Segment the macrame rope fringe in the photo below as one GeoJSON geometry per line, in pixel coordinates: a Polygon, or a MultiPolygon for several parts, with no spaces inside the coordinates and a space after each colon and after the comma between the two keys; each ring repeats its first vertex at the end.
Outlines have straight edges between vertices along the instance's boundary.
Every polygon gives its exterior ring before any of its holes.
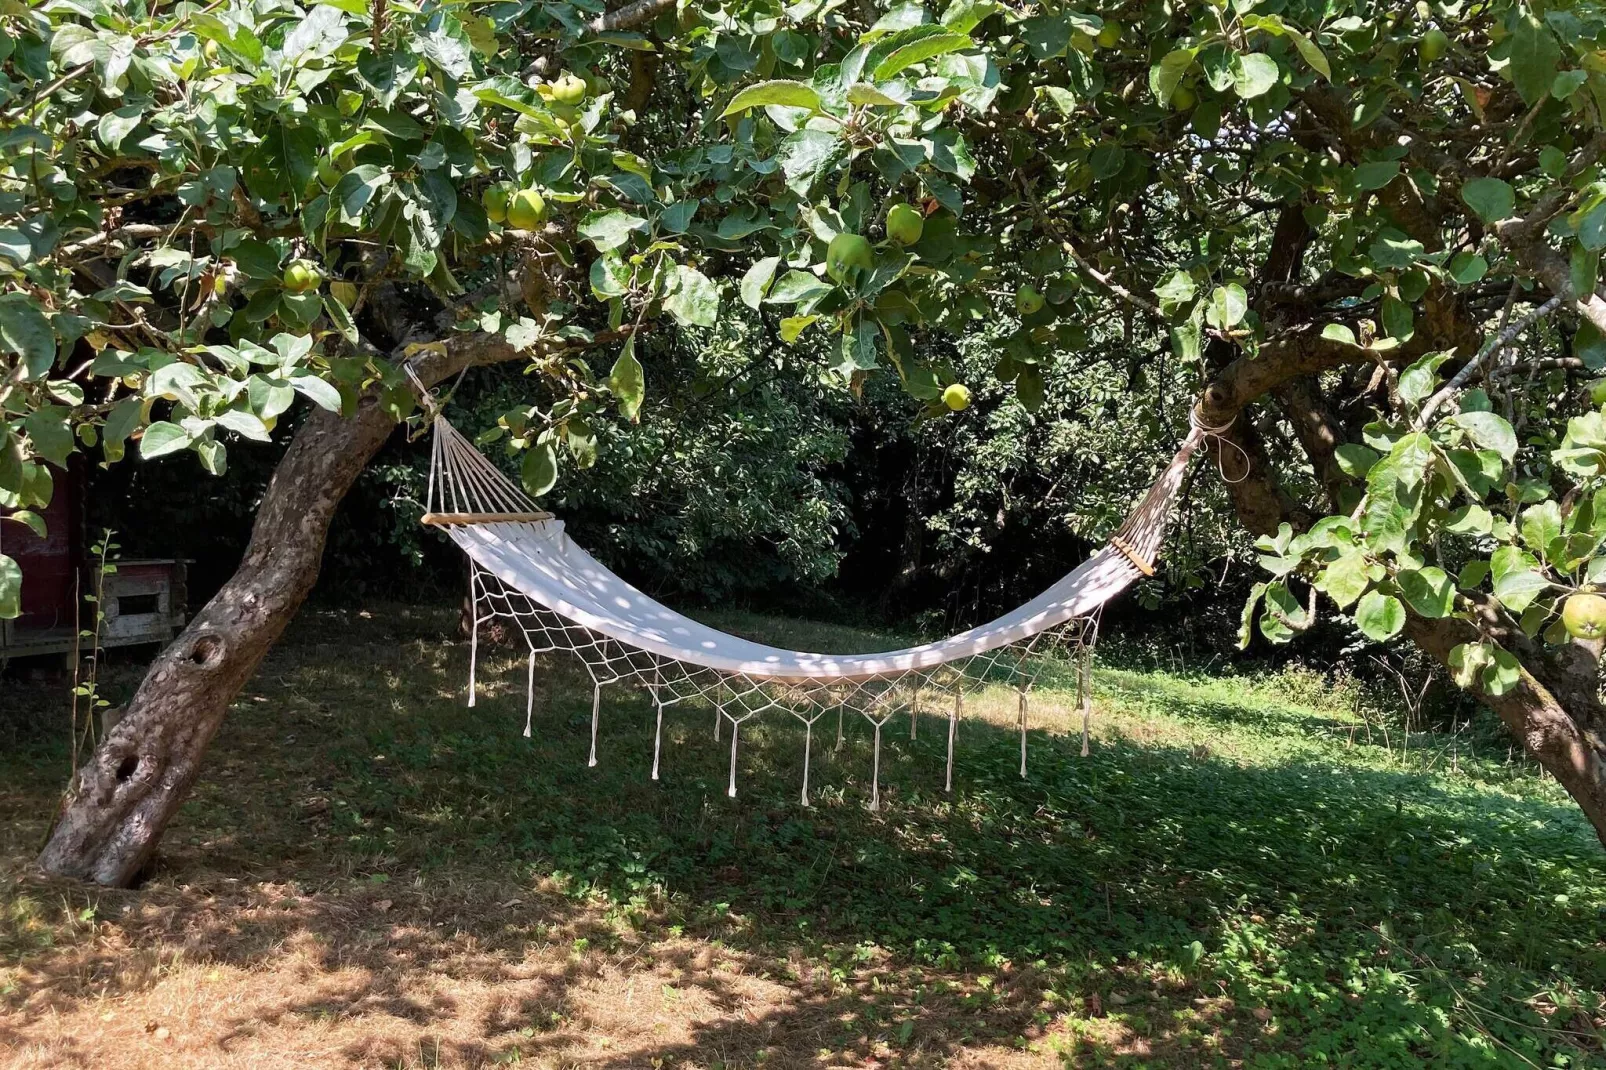
{"type": "Polygon", "coordinates": [[[872,782],[872,795],[869,808],[872,812],[878,812],[880,808],[879,785],[879,764],[881,749],[881,733],[882,723],[875,723],[874,730],[873,769],[872,782]]]}
{"type": "Polygon", "coordinates": [[[479,621],[480,622],[477,571],[471,574],[471,598],[470,602],[471,620],[471,638],[467,706],[471,708],[476,705],[476,679],[479,621]]]}
{"type": "Polygon", "coordinates": [[[1027,778],[1027,724],[1028,702],[1027,693],[1024,687],[1019,691],[1018,700],[1018,715],[1020,735],[1020,763],[1019,774],[1022,779],[1027,778]]]}
{"type": "Polygon", "coordinates": [[[534,693],[535,651],[529,653],[527,677],[527,697],[526,722],[523,733],[525,738],[530,738],[532,734],[533,706],[534,693]]]}
{"type": "Polygon", "coordinates": [[[591,734],[591,746],[588,767],[594,767],[598,764],[597,747],[597,741],[600,716],[600,705],[601,683],[594,684],[592,711],[591,734]]]}
{"type": "Polygon", "coordinates": [[[800,804],[806,808],[810,806],[808,790],[809,786],[810,759],[812,740],[812,730],[813,720],[808,720],[805,724],[805,750],[800,804]]]}
{"type": "Polygon", "coordinates": [[[954,697],[954,706],[949,718],[948,730],[946,768],[944,792],[951,794],[954,762],[954,754],[957,726],[960,717],[962,713],[963,697],[963,691],[956,691],[954,697]]]}
{"type": "Polygon", "coordinates": [[[653,698],[656,714],[656,722],[651,780],[655,781],[659,780],[659,774],[663,719],[663,705],[655,690],[653,698]]]}

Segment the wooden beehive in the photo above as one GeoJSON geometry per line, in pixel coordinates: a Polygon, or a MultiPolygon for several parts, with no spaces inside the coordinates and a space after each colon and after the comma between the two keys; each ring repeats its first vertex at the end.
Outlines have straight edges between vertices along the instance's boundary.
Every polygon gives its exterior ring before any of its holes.
{"type": "MultiPolygon", "coordinates": [[[[94,622],[93,604],[85,603],[76,615],[79,590],[94,593],[96,564],[85,559],[80,483],[69,478],[58,478],[50,507],[38,511],[45,521],[48,533],[42,539],[20,523],[0,525],[0,551],[17,561],[22,571],[21,617],[0,623],[0,659],[69,653],[89,641],[76,639],[77,628],[91,628],[94,622]]],[[[186,562],[176,559],[141,559],[115,562],[116,570],[104,576],[103,602],[106,616],[101,628],[100,645],[110,647],[170,641],[185,622],[186,562]]]]}

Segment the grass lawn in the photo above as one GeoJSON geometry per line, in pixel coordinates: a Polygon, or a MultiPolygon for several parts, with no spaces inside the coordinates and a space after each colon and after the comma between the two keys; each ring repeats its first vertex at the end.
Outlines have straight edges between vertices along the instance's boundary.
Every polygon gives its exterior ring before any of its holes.
{"type": "MultiPolygon", "coordinates": [[[[946,721],[933,708],[913,743],[899,718],[884,733],[881,812],[867,811],[870,730],[851,721],[838,751],[833,717],[817,725],[809,810],[797,806],[803,729],[784,715],[743,725],[738,798],[725,797],[729,754],[706,706],[667,711],[662,782],[651,783],[652,713],[643,695],[605,690],[598,768],[587,769],[591,688],[572,662],[541,663],[534,739],[524,739],[524,658],[514,650],[482,657],[480,705],[462,706],[467,645],[447,640],[454,613],[382,606],[369,613],[308,612],[246,690],[214,745],[203,780],[169,831],[155,875],[137,892],[98,891],[26,875],[67,768],[63,683],[5,678],[0,692],[0,1063],[17,1066],[172,1067],[757,1067],[920,1066],[1577,1067],[1606,1065],[1606,852],[1565,796],[1529,764],[1422,743],[1407,760],[1367,741],[1339,697],[1293,675],[1260,680],[1101,670],[1091,755],[1081,758],[1070,672],[1050,672],[1033,699],[1029,777],[1020,779],[1013,693],[988,691],[966,702],[952,798],[941,793],[946,721]]],[[[726,615],[723,626],[782,643],[821,649],[895,645],[895,638],[726,615]]],[[[106,688],[126,695],[138,672],[114,665],[106,688]]]]}

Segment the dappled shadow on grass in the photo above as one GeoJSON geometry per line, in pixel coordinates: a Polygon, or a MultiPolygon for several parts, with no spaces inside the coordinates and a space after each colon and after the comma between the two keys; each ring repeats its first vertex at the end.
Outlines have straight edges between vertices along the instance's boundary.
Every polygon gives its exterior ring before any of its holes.
{"type": "MultiPolygon", "coordinates": [[[[199,1051],[240,1055],[318,1041],[334,1064],[474,1065],[511,1054],[625,1067],[680,1062],[809,1066],[872,1060],[938,1064],[1032,1060],[1028,1049],[1192,1062],[1223,1055],[1301,1060],[1359,1048],[1387,1061],[1489,1064],[1598,1044],[1590,1014],[1566,1006],[1571,994],[1601,990],[1606,870],[1582,820],[1550,792],[1498,793],[1386,768],[1330,746],[1281,751],[1240,726],[1264,727],[1268,713],[1166,685],[1128,709],[1142,678],[1121,674],[1122,694],[1100,705],[1105,732],[1084,760],[1069,736],[1071,698],[1048,679],[1034,701],[1029,777],[1020,779],[1012,695],[975,695],[960,730],[955,795],[943,796],[944,719],[927,714],[914,742],[902,717],[884,730],[882,812],[867,811],[870,735],[864,721],[817,724],[812,809],[797,806],[802,729],[783,714],[743,726],[736,800],[725,798],[729,735],[715,744],[711,709],[679,706],[668,711],[662,782],[650,782],[652,717],[641,696],[606,689],[597,768],[589,770],[590,688],[566,661],[542,662],[534,739],[523,739],[523,661],[514,651],[485,654],[481,704],[461,706],[465,651],[440,639],[446,615],[395,614],[306,620],[251,684],[216,745],[206,779],[172,830],[156,879],[140,893],[107,893],[63,950],[29,952],[4,996],[0,1041],[20,1046],[114,998],[137,999],[191,979],[204,999],[206,968],[224,972],[213,1028],[199,1051]]],[[[41,903],[83,891],[30,881],[21,889],[41,903]]],[[[57,1036],[62,1062],[94,1032],[57,1036]]]]}

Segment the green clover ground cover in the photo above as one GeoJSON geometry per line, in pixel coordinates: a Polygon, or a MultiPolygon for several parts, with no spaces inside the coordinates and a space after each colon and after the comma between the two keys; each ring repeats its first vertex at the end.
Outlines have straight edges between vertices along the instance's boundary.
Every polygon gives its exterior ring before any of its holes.
{"type": "MultiPolygon", "coordinates": [[[[1290,702],[1286,681],[1101,670],[1092,755],[1080,758],[1069,673],[1050,670],[1034,697],[1029,777],[1020,779],[1010,693],[982,693],[962,724],[954,797],[941,793],[944,723],[933,709],[912,744],[901,716],[885,729],[881,813],[867,811],[870,732],[861,720],[836,751],[834,717],[816,726],[812,809],[797,806],[803,729],[783,715],[743,726],[738,799],[725,798],[729,734],[714,742],[709,708],[670,709],[661,783],[650,783],[651,713],[641,696],[605,691],[598,769],[588,769],[590,686],[565,662],[539,674],[535,738],[523,739],[523,659],[510,652],[488,658],[486,693],[472,711],[459,701],[466,651],[442,640],[445,616],[376,612],[373,619],[306,620],[253,686],[218,745],[273,790],[329,800],[315,832],[250,803],[249,775],[203,785],[182,824],[228,831],[233,848],[302,876],[337,871],[381,880],[546,879],[627,927],[707,938],[780,962],[809,963],[845,979],[868,962],[892,967],[915,1004],[926,987],[960,982],[984,1004],[992,978],[1030,968],[1045,978],[1035,1042],[1098,1061],[1143,1062],[1113,1038],[1148,1037],[1158,1065],[1341,1066],[1599,1066],[1606,967],[1606,854],[1562,793],[1523,763],[1462,754],[1427,771],[1352,736],[1349,711],[1290,702]]],[[[723,626],[814,648],[882,643],[893,638],[725,616],[723,626]]]]}

